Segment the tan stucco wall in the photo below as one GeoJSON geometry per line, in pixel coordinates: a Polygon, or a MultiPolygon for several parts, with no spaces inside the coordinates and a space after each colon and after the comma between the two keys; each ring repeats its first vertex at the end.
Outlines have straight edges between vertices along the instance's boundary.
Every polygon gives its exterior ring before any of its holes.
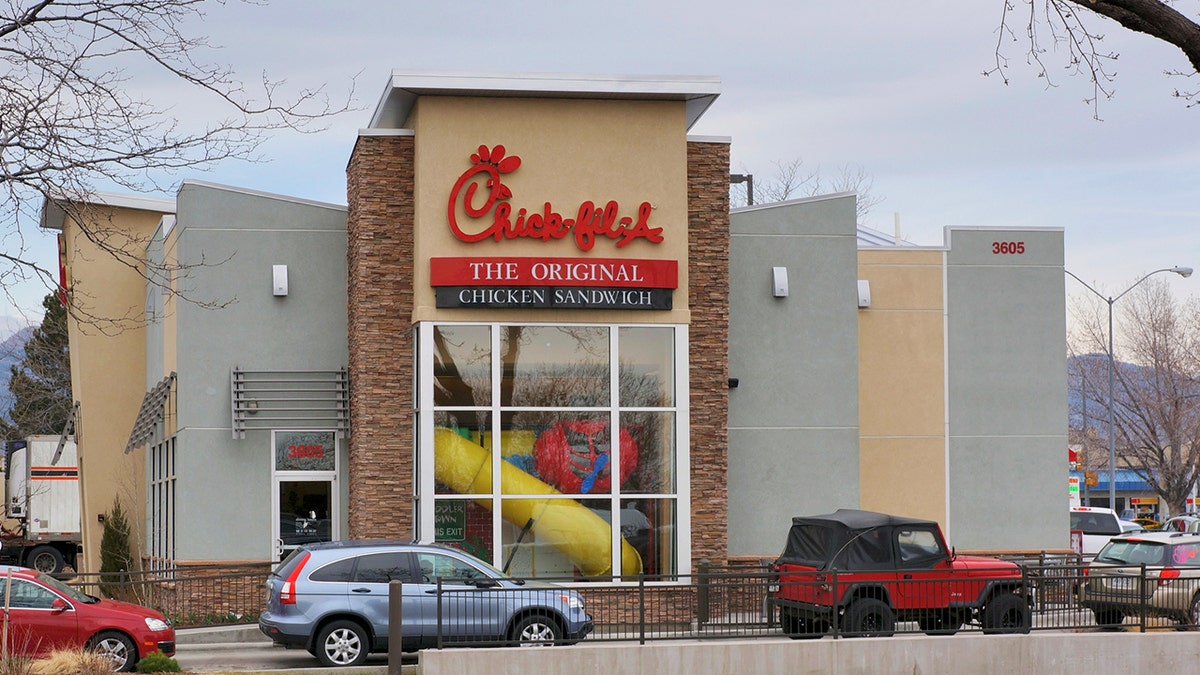
{"type": "Polygon", "coordinates": [[[679,285],[674,294],[672,312],[629,312],[582,310],[505,311],[505,319],[559,322],[652,321],[656,323],[686,323],[688,223],[686,119],[684,102],[672,102],[426,97],[420,99],[407,124],[415,130],[415,260],[421,261],[414,271],[415,306],[413,320],[480,320],[480,310],[436,309],[427,260],[436,256],[482,257],[499,256],[614,258],[677,260],[679,285]],[[520,168],[501,177],[511,191],[514,214],[520,208],[539,213],[546,201],[564,217],[574,218],[582,202],[591,201],[601,208],[610,200],[618,201],[621,215],[635,217],[639,203],[650,202],[654,208],[648,225],[663,228],[663,241],[656,244],[640,239],[618,249],[615,240],[600,237],[590,251],[582,251],[571,237],[546,242],[528,239],[486,240],[470,244],[456,239],[448,227],[447,204],[456,179],[473,165],[469,157],[481,146],[504,145],[507,155],[521,157],[520,168]]]}
{"type": "Polygon", "coordinates": [[[903,504],[903,515],[946,521],[947,495],[944,306],[944,252],[940,250],[863,250],[859,250],[859,277],[870,283],[871,307],[859,312],[860,472],[860,504],[863,509],[894,512],[903,504]]]}
{"type": "MultiPolygon", "coordinates": [[[[65,256],[70,278],[73,305],[83,308],[84,317],[73,314],[69,322],[73,398],[81,404],[76,426],[81,483],[84,556],[79,571],[94,572],[99,570],[99,552],[103,526],[96,516],[109,513],[118,494],[132,531],[135,552],[142,550],[145,517],[144,448],[125,455],[124,450],[145,392],[145,333],[142,327],[146,288],[145,279],[81,234],[78,224],[68,219],[64,226],[65,256]],[[90,320],[85,317],[122,317],[120,325],[90,320]]],[[[126,247],[140,254],[159,223],[162,213],[97,206],[98,217],[109,218],[102,227],[130,235],[113,237],[110,245],[126,247]]]]}

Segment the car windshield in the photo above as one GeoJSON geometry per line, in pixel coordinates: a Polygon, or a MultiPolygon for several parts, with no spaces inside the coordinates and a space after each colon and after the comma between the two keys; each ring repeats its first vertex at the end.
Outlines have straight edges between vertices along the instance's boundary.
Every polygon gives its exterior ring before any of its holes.
{"type": "Polygon", "coordinates": [[[46,574],[38,572],[36,576],[37,581],[74,601],[89,604],[98,602],[98,598],[86,594],[46,574]]]}
{"type": "Polygon", "coordinates": [[[1095,561],[1104,563],[1160,565],[1164,564],[1168,546],[1158,542],[1142,540],[1136,539],[1113,539],[1095,556],[1095,561]]]}
{"type": "Polygon", "coordinates": [[[1071,511],[1070,516],[1070,530],[1081,530],[1084,534],[1093,535],[1115,535],[1121,533],[1121,528],[1118,521],[1113,515],[1103,512],[1071,511]]]}

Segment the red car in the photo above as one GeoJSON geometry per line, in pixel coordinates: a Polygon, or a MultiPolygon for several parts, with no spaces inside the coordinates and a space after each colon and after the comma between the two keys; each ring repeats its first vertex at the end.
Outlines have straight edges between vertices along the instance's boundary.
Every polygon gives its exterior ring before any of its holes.
{"type": "Polygon", "coordinates": [[[897,621],[915,621],[923,632],[935,635],[955,634],[966,623],[979,623],[984,633],[1029,632],[1030,610],[1027,584],[1018,565],[993,558],[958,556],[947,545],[937,522],[843,508],[832,514],[794,518],[784,551],[774,564],[773,604],[779,608],[783,630],[792,638],[818,638],[836,624],[840,633],[852,636],[892,636],[897,621]]]}
{"type": "Polygon", "coordinates": [[[7,607],[8,623],[8,655],[35,659],[59,649],[89,649],[112,659],[114,671],[133,671],[138,660],[155,651],[171,657],[175,652],[175,633],[171,622],[157,611],[135,604],[89,596],[52,577],[28,568],[0,565],[0,607],[7,607]]]}

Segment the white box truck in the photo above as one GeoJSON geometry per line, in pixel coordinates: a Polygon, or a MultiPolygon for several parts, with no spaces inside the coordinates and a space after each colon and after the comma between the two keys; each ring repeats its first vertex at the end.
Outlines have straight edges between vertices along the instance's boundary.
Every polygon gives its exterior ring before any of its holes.
{"type": "Polygon", "coordinates": [[[73,438],[47,435],[5,442],[5,521],[0,528],[0,560],[36,569],[49,574],[59,574],[69,564],[74,570],[81,546],[80,493],[76,446],[73,438]]]}

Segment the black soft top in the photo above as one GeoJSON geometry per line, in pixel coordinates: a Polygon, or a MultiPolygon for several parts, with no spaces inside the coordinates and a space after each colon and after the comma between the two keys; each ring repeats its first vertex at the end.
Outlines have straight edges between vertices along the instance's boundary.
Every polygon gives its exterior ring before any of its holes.
{"type": "Polygon", "coordinates": [[[893,528],[906,526],[937,527],[934,521],[853,509],[840,509],[833,513],[810,516],[794,517],[783,552],[777,561],[784,563],[801,565],[824,569],[835,566],[841,569],[885,569],[894,566],[894,552],[890,541],[893,528]]]}

